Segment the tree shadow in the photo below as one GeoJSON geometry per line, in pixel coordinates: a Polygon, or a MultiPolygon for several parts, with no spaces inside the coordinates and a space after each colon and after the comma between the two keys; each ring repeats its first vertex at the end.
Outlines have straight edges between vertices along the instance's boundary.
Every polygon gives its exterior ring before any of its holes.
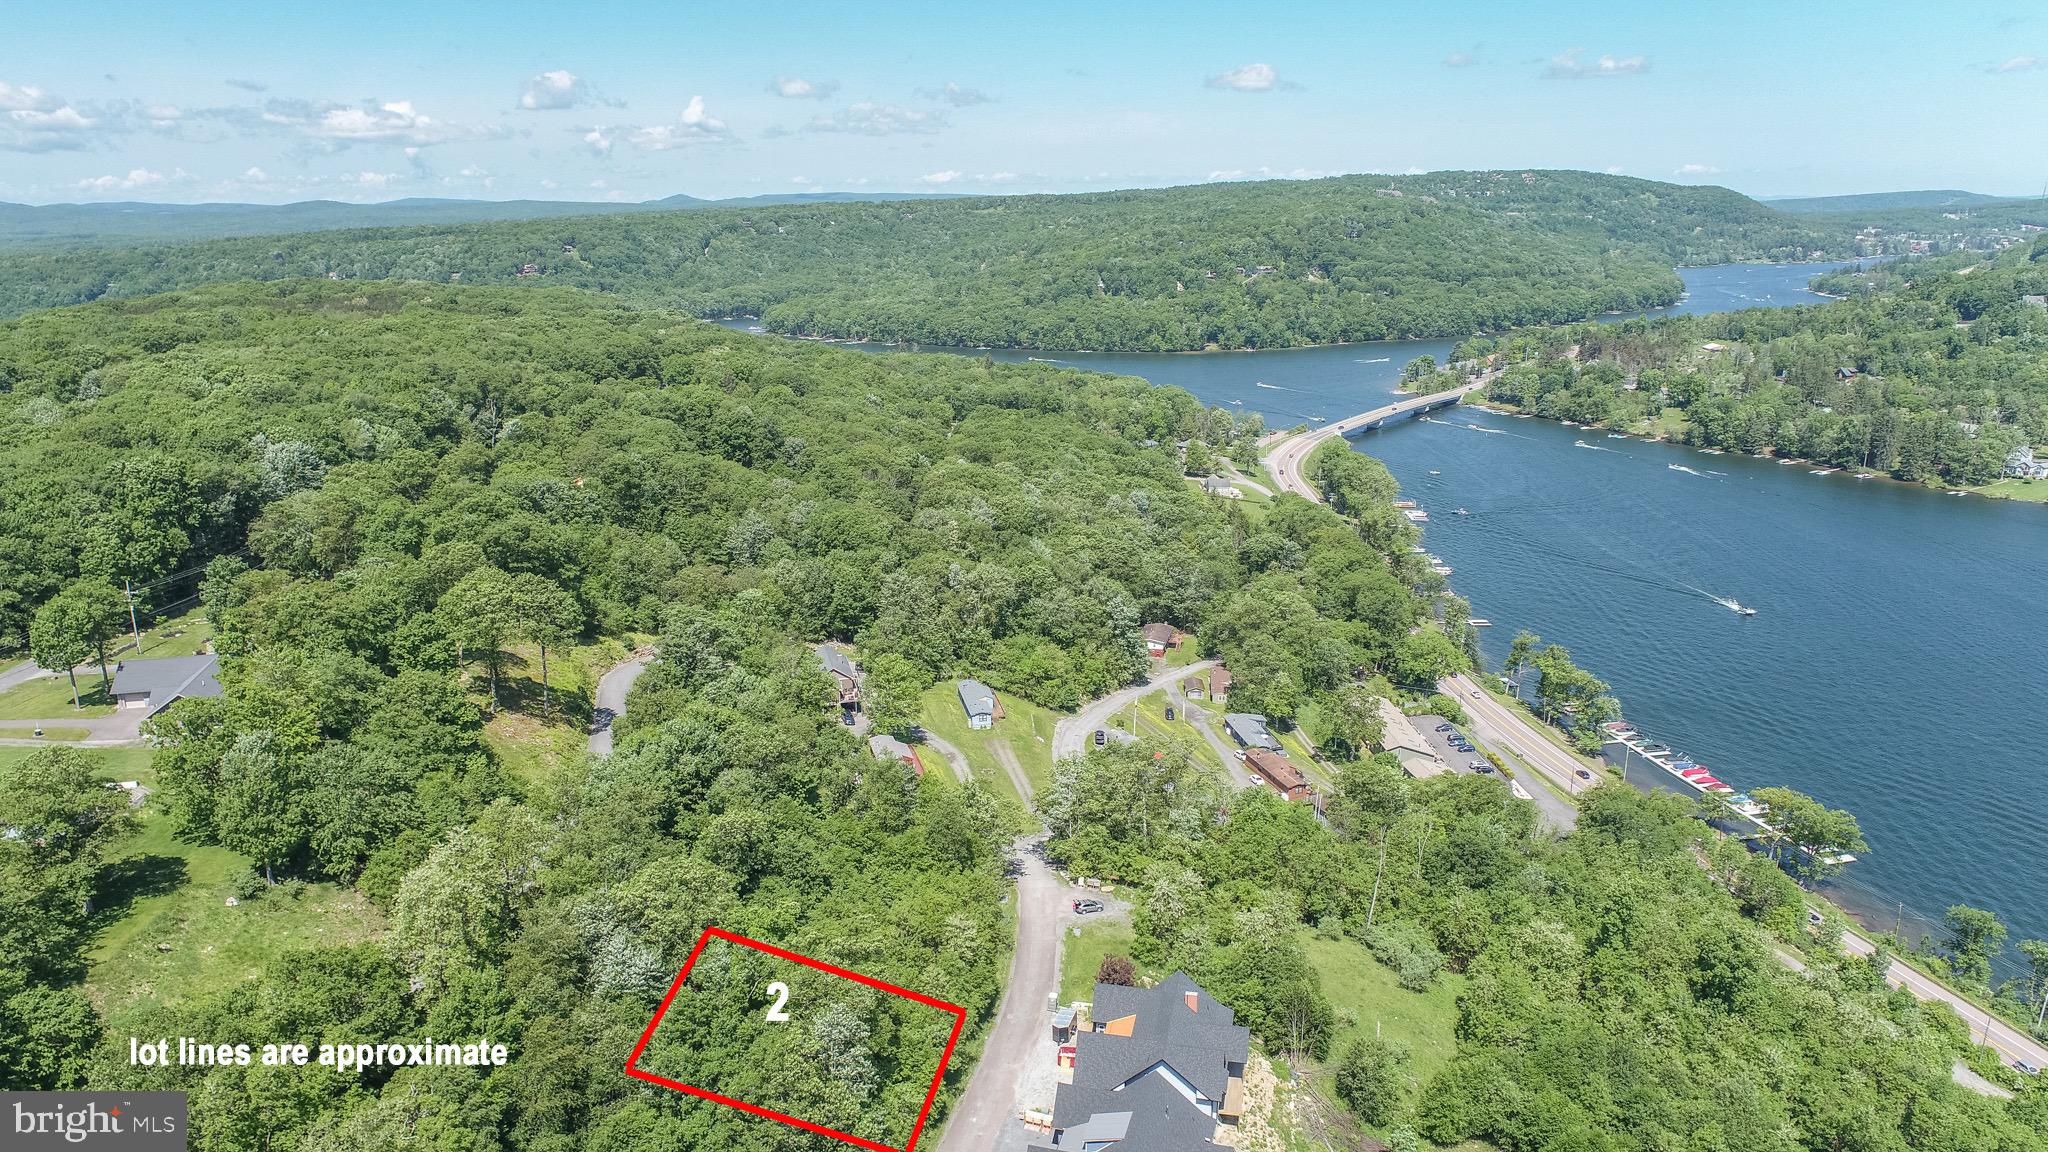
{"type": "Polygon", "coordinates": [[[138,901],[177,890],[188,882],[189,870],[185,859],[175,856],[145,853],[110,862],[101,869],[95,886],[94,920],[97,927],[102,927],[126,915],[138,901]]]}

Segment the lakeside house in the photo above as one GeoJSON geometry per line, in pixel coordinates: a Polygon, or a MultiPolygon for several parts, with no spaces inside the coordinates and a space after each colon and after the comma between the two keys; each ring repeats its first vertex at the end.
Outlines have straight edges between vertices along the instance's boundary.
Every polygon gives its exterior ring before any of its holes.
{"type": "Polygon", "coordinates": [[[1278,753],[1282,747],[1268,729],[1266,718],[1262,715],[1245,713],[1230,713],[1225,716],[1225,727],[1232,738],[1240,747],[1261,749],[1278,753]]]}
{"type": "Polygon", "coordinates": [[[968,721],[970,729],[983,730],[992,728],[996,719],[1000,716],[1000,709],[993,690],[978,680],[962,678],[957,685],[957,692],[968,721]]]}
{"type": "Polygon", "coordinates": [[[2027,479],[2048,479],[2048,456],[2037,454],[2031,446],[2021,446],[2013,449],[2005,459],[2002,472],[2005,477],[2027,479]]]}
{"type": "Polygon", "coordinates": [[[893,760],[907,764],[921,777],[924,773],[924,768],[915,748],[892,736],[882,733],[875,733],[869,737],[868,743],[872,755],[876,760],[885,762],[893,760]]]}
{"type": "Polygon", "coordinates": [[[1281,754],[1260,748],[1251,748],[1246,751],[1246,765],[1289,801],[1300,800],[1313,802],[1315,793],[1302,771],[1281,754]]]}
{"type": "Polygon", "coordinates": [[[815,649],[824,669],[834,680],[837,705],[843,708],[858,709],[860,705],[861,676],[857,666],[845,653],[834,645],[824,644],[815,649]]]}
{"type": "Polygon", "coordinates": [[[1186,634],[1171,624],[1163,623],[1153,623],[1144,625],[1142,632],[1149,656],[1157,658],[1165,655],[1169,650],[1178,648],[1186,638],[1186,634]]]}
{"type": "Polygon", "coordinates": [[[1410,719],[1384,697],[1377,701],[1378,713],[1383,725],[1381,749],[1394,755],[1407,775],[1419,779],[1439,775],[1449,771],[1448,766],[1416,729],[1410,719]]]}
{"type": "Polygon", "coordinates": [[[178,700],[196,697],[213,698],[223,695],[217,678],[218,655],[207,653],[192,656],[124,661],[117,666],[111,691],[120,709],[145,709],[147,715],[153,715],[178,700]]]}
{"type": "Polygon", "coordinates": [[[1245,1109],[1244,1069],[1249,1057],[1249,1030],[1234,1023],[1233,1011],[1217,1002],[1183,972],[1176,972],[1154,988],[1144,989],[1105,984],[1095,985],[1091,1029],[1075,1035],[1073,1081],[1056,1087],[1050,1139],[1029,1145],[1030,1152],[1208,1152],[1233,1146],[1232,1129],[1245,1109]]]}

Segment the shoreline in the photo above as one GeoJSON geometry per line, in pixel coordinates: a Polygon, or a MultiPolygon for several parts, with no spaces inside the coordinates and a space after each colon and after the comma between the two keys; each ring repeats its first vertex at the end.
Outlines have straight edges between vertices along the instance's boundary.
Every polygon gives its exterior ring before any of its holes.
{"type": "MultiPolygon", "coordinates": [[[[1665,444],[1698,452],[1705,450],[1686,442],[1662,436],[1651,436],[1603,423],[1572,423],[1483,397],[1464,401],[1470,406],[1498,414],[1538,419],[1552,424],[1618,434],[1642,443],[1665,444]]],[[[1869,474],[1868,480],[1935,494],[1972,496],[1988,500],[2048,506],[2048,498],[2032,500],[1985,491],[1982,486],[1961,488],[1898,479],[1886,473],[1874,472],[1869,474]]],[[[1755,454],[1726,449],[1718,450],[1720,454],[1752,459],[1765,459],[1783,464],[1800,465],[1848,473],[1855,479],[1855,468],[1781,454],[1773,447],[1767,457],[1758,458],[1755,454]]]]}

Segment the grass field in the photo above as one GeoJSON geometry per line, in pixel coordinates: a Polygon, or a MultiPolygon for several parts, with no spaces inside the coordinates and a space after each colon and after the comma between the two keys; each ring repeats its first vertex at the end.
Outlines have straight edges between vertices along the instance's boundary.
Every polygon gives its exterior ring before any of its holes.
{"type": "MultiPolygon", "coordinates": [[[[1094,983],[1103,958],[1111,953],[1130,957],[1135,938],[1133,929],[1128,922],[1105,919],[1081,924],[1077,936],[1073,928],[1068,929],[1062,941],[1060,1003],[1065,1004],[1092,999],[1094,983]]],[[[1142,980],[1156,979],[1160,974],[1140,966],[1139,975],[1142,980]]]]}
{"type": "MultiPolygon", "coordinates": [[[[1378,1035],[1406,1046],[1410,1054],[1407,1072],[1413,1085],[1424,1083],[1453,1058],[1456,1048],[1454,1032],[1462,977],[1446,972],[1428,992],[1418,993],[1401,988],[1393,972],[1379,963],[1365,946],[1349,938],[1328,939],[1305,929],[1299,939],[1311,964],[1321,976],[1323,989],[1341,1021],[1331,1046],[1332,1062],[1352,1037],[1378,1035]]],[[[1315,1074],[1327,1094],[1330,1074],[1326,1068],[1315,1074]]]]}
{"type": "Polygon", "coordinates": [[[96,917],[86,988],[114,1030],[128,1011],[147,1004],[174,1004],[257,976],[267,962],[289,950],[357,942],[383,930],[383,916],[356,891],[330,884],[312,884],[295,901],[278,888],[231,908],[226,903],[234,877],[249,867],[248,859],[224,848],[188,845],[176,840],[160,803],[154,797],[142,808],[140,829],[113,853],[113,882],[104,889],[96,917]]]}
{"type": "Polygon", "coordinates": [[[77,689],[84,708],[74,707],[71,684],[63,674],[37,676],[0,694],[0,720],[59,719],[66,717],[94,717],[110,715],[114,710],[103,691],[99,670],[95,666],[90,673],[79,672],[77,689]]]}
{"type": "MultiPolygon", "coordinates": [[[[85,750],[100,760],[103,766],[102,774],[109,780],[138,780],[147,785],[153,785],[154,777],[150,769],[150,751],[146,747],[98,748],[85,750]]],[[[19,763],[41,749],[28,746],[0,746],[0,770],[19,763]]]]}
{"type": "MultiPolygon", "coordinates": [[[[975,777],[985,782],[996,795],[1014,798],[1025,811],[1029,808],[1006,772],[1002,756],[1013,755],[1026,781],[1036,793],[1050,787],[1052,775],[1052,742],[1059,715],[1008,693],[996,693],[1004,715],[990,730],[970,730],[959,700],[955,679],[944,679],[926,691],[920,699],[919,725],[965,753],[975,777]]],[[[931,769],[944,768],[944,758],[935,754],[931,769]]]]}
{"type": "MultiPolygon", "coordinates": [[[[139,1005],[176,1002],[254,976],[267,961],[288,950],[358,941],[383,930],[383,916],[356,891],[331,884],[310,884],[296,901],[277,889],[232,908],[226,905],[233,878],[249,869],[248,859],[224,848],[186,844],[175,839],[160,796],[152,796],[138,812],[138,828],[112,850],[97,899],[86,989],[114,1029],[125,1013],[139,1005]]],[[[156,786],[148,748],[89,749],[107,780],[138,780],[146,787],[156,786]]],[[[38,752],[33,747],[0,746],[0,771],[38,752]]]]}
{"type": "Polygon", "coordinates": [[[40,739],[50,741],[74,741],[85,740],[91,735],[90,730],[82,727],[48,726],[43,727],[40,733],[32,726],[12,727],[0,726],[0,739],[40,739]]]}
{"type": "Polygon", "coordinates": [[[2048,481],[2029,480],[2009,477],[1972,489],[1976,493],[1997,498],[2011,499],[2029,502],[2048,502],[2048,481]]]}

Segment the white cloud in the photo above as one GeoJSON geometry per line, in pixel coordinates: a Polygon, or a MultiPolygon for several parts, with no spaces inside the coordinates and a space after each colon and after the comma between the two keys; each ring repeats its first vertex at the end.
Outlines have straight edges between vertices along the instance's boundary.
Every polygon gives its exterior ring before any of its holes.
{"type": "Polygon", "coordinates": [[[1006,183],[1015,181],[1018,177],[1016,173],[1007,171],[1000,171],[990,174],[985,178],[988,183],[1006,183]]]}
{"type": "Polygon", "coordinates": [[[725,122],[707,114],[702,95],[695,95],[690,101],[675,123],[634,128],[630,131],[627,140],[636,147],[650,151],[662,151],[699,144],[723,142],[732,138],[725,122]]]}
{"type": "Polygon", "coordinates": [[[1999,74],[2033,70],[2040,67],[2042,63],[2039,58],[2031,55],[2022,55],[2013,57],[1986,67],[1986,71],[1993,74],[1999,74]]]}
{"type": "Polygon", "coordinates": [[[1280,83],[1277,73],[1268,63],[1252,63],[1207,79],[1205,83],[1207,87],[1244,92],[1259,92],[1270,91],[1280,83]]]}
{"type": "Polygon", "coordinates": [[[1270,179],[1303,180],[1321,179],[1333,175],[1332,171],[1299,167],[1288,169],[1277,169],[1263,165],[1252,169],[1239,168],[1212,170],[1207,177],[1208,181],[1229,181],[1249,179],[1266,180],[1270,179]]]}
{"type": "Polygon", "coordinates": [[[1581,58],[1584,52],[1583,48],[1571,48],[1553,57],[1543,73],[1544,77],[1560,79],[1609,78],[1645,73],[1649,67],[1647,59],[1641,55],[1622,57],[1604,54],[1590,62],[1581,58]]]}
{"type": "Polygon", "coordinates": [[[799,186],[811,186],[814,182],[810,177],[801,175],[789,177],[788,184],[799,186]]]}
{"type": "Polygon", "coordinates": [[[557,69],[540,73],[528,80],[522,89],[517,106],[524,110],[550,110],[571,108],[591,101],[590,92],[584,79],[569,71],[557,69]]]}
{"type": "Polygon", "coordinates": [[[780,97],[791,99],[826,99],[839,89],[838,81],[826,80],[813,82],[800,77],[778,75],[772,79],[768,86],[768,91],[780,97]]]}
{"type": "Polygon", "coordinates": [[[1443,60],[1443,66],[1449,68],[1462,68],[1475,65],[1478,61],[1473,54],[1466,52],[1454,52],[1443,60]]]}
{"type": "Polygon", "coordinates": [[[240,179],[247,182],[256,183],[267,183],[270,179],[268,173],[260,167],[251,166],[242,173],[240,179]]]}
{"type": "Polygon", "coordinates": [[[965,107],[994,102],[995,98],[977,89],[963,86],[949,80],[941,89],[919,89],[918,94],[926,98],[940,100],[955,107],[965,107]]]}
{"type": "Polygon", "coordinates": [[[1623,171],[1623,166],[1618,164],[1606,165],[1605,172],[1609,174],[1621,174],[1623,171]]]}
{"type": "Polygon", "coordinates": [[[43,152],[85,149],[91,142],[91,135],[104,127],[103,116],[83,111],[49,92],[31,85],[18,86],[0,80],[0,149],[24,152],[43,152]]]}
{"type": "Polygon", "coordinates": [[[932,185],[942,185],[954,183],[963,178],[963,173],[957,170],[945,170],[924,175],[918,178],[921,183],[932,185]]]}
{"type": "Polygon", "coordinates": [[[406,174],[394,172],[376,172],[367,170],[352,174],[343,174],[337,178],[340,183],[368,189],[383,189],[397,183],[402,183],[410,179],[406,174]]]}
{"type": "Polygon", "coordinates": [[[1720,170],[1715,166],[1697,163],[1687,163],[1682,165],[1674,171],[1674,175],[1689,176],[1698,176],[1718,174],[1720,170]]]}
{"type": "Polygon", "coordinates": [[[581,141],[592,154],[602,157],[610,154],[614,140],[605,126],[594,126],[588,131],[582,134],[581,141]]]}
{"type": "Polygon", "coordinates": [[[409,100],[353,105],[297,100],[274,99],[266,102],[260,111],[233,108],[214,110],[207,114],[249,127],[280,130],[342,147],[358,143],[382,143],[423,146],[454,140],[501,137],[507,133],[499,128],[444,122],[419,112],[409,100]]]}
{"type": "Polygon", "coordinates": [[[815,117],[804,127],[807,132],[839,132],[879,136],[901,133],[930,133],[948,125],[944,112],[912,109],[869,101],[860,101],[837,113],[815,117]]]}
{"type": "Polygon", "coordinates": [[[160,186],[170,183],[187,181],[191,177],[182,169],[176,169],[169,175],[148,169],[136,168],[130,170],[125,176],[107,175],[77,181],[77,187],[82,191],[98,194],[134,191],[160,186]]]}

